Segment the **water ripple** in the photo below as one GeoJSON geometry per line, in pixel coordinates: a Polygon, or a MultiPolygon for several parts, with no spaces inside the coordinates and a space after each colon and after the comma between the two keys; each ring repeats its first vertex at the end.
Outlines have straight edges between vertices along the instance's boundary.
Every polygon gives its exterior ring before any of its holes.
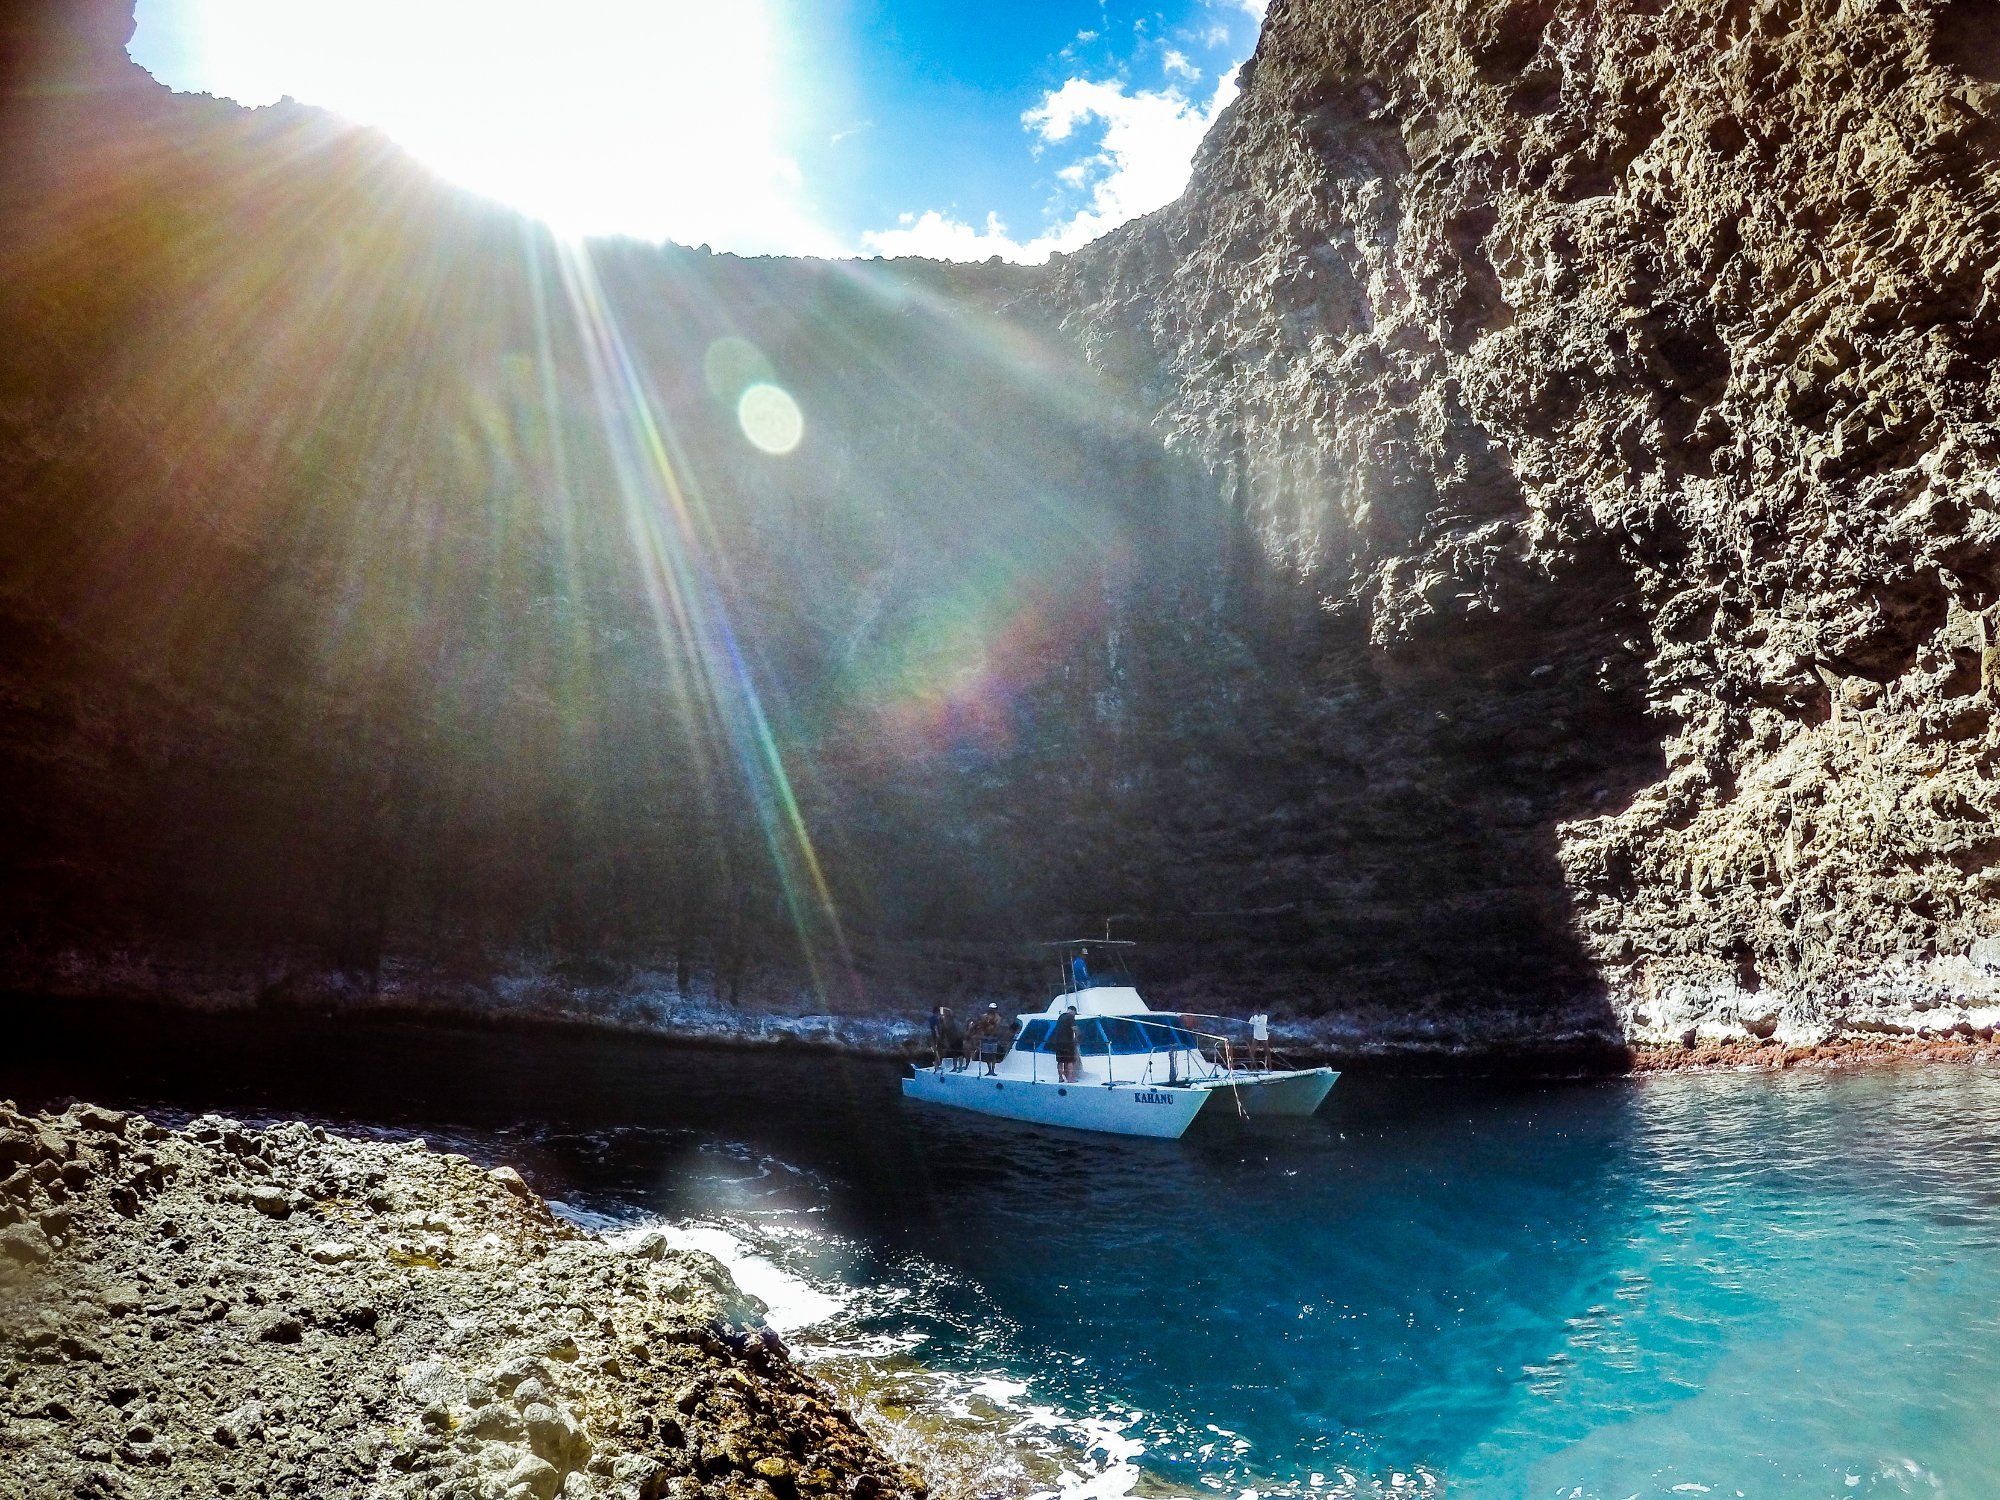
{"type": "MultiPolygon", "coordinates": [[[[613,1225],[666,1220],[771,1279],[792,1343],[940,1476],[940,1495],[1449,1495],[1472,1500],[2000,1495],[2000,1141],[2000,1070],[1971,1066],[1808,1076],[1715,1075],[1548,1088],[1344,1078],[1321,1118],[1297,1128],[1200,1126],[1180,1143],[1103,1141],[978,1122],[903,1102],[890,1069],[807,1057],[642,1054],[603,1041],[439,1043],[389,1035],[324,1045],[350,1128],[421,1134],[480,1159],[509,1160],[576,1212],[613,1225]]],[[[172,1103],[226,1107],[243,1071],[220,1069],[172,1103]]],[[[300,1114],[298,1100],[270,1098],[270,1113],[300,1114]]]]}

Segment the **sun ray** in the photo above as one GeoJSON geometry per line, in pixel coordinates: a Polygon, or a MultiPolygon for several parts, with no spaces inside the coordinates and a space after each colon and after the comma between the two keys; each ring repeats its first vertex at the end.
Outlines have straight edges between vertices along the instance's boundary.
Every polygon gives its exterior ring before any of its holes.
{"type": "Polygon", "coordinates": [[[824,997],[836,979],[851,994],[857,983],[840,914],[755,679],[732,623],[726,602],[728,562],[695,476],[662,420],[651,386],[635,359],[597,274],[589,245],[564,245],[557,252],[564,286],[588,355],[594,397],[617,474],[628,532],[642,575],[664,659],[689,666],[676,688],[685,712],[701,715],[718,729],[749,798],[815,990],[824,997]]]}

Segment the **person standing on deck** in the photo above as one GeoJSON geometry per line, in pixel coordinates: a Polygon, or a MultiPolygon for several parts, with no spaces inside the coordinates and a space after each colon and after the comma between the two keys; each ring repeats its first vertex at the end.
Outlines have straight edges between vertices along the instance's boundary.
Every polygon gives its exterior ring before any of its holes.
{"type": "Polygon", "coordinates": [[[943,1013],[943,1022],[941,1036],[940,1070],[942,1070],[942,1060],[947,1057],[951,1060],[953,1072],[964,1071],[966,1065],[965,1050],[965,1028],[947,1007],[943,1013]]]}
{"type": "Polygon", "coordinates": [[[929,1019],[929,1033],[934,1067],[941,1067],[944,1055],[943,1050],[943,1036],[947,1012],[941,1003],[935,1003],[929,1019]]]}
{"type": "Polygon", "coordinates": [[[1080,1065],[1080,1052],[1077,1028],[1077,1009],[1073,1006],[1065,1010],[1057,1021],[1050,1038],[1050,1049],[1056,1056],[1059,1082],[1070,1083],[1078,1081],[1080,1065]]]}
{"type": "Polygon", "coordinates": [[[1080,951],[1072,960],[1071,969],[1073,988],[1079,991],[1090,987],[1090,980],[1085,955],[1080,951]]]}
{"type": "Polygon", "coordinates": [[[1250,1018],[1251,1038],[1250,1059],[1252,1067],[1267,1070],[1272,1068],[1268,1013],[1255,1013],[1250,1018]]]}
{"type": "Polygon", "coordinates": [[[968,1034],[968,1054],[984,1062],[986,1076],[995,1076],[1000,1058],[1003,1028],[996,1002],[989,1002],[986,1010],[975,1017],[968,1034]]]}

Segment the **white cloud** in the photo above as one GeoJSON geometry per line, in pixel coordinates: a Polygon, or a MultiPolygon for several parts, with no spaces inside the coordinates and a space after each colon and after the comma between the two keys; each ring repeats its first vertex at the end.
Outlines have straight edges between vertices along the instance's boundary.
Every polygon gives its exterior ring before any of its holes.
{"type": "Polygon", "coordinates": [[[1086,126],[1102,126],[1101,147],[1083,163],[1088,168],[1092,195],[1088,213],[1118,223],[1173,201],[1185,187],[1193,154],[1218,113],[1235,96],[1234,78],[1226,78],[1206,104],[1193,102],[1173,86],[1161,91],[1131,90],[1121,82],[1070,79],[1022,117],[1042,146],[1067,142],[1086,126]]]}
{"type": "Polygon", "coordinates": [[[1176,76],[1192,81],[1199,80],[1200,70],[1179,49],[1167,48],[1163,61],[1164,71],[1171,76],[1176,76]]]}
{"type": "Polygon", "coordinates": [[[887,257],[914,256],[929,259],[955,261],[980,261],[997,255],[1006,260],[1046,259],[1046,254],[1030,256],[1028,248],[1008,235],[997,214],[988,215],[983,229],[932,209],[919,215],[902,214],[896,229],[865,232],[862,239],[871,253],[887,257]]]}
{"type": "Polygon", "coordinates": [[[1075,249],[1121,224],[1173,201],[1185,188],[1196,147],[1236,92],[1233,69],[1226,71],[1207,100],[1192,99],[1175,84],[1159,90],[1134,89],[1124,82],[1071,78],[1022,115],[1038,155],[1095,134],[1096,148],[1057,169],[1056,176],[1068,187],[1086,194],[1085,201],[1026,240],[1014,238],[996,214],[987,215],[983,230],[938,210],[903,217],[896,229],[863,233],[864,248],[879,256],[914,255],[950,260],[1003,259],[1035,263],[1075,249]]]}

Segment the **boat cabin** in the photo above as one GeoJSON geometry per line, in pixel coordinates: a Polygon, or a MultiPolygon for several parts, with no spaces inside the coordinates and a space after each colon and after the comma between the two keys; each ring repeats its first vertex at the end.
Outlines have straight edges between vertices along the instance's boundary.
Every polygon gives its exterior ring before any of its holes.
{"type": "Polygon", "coordinates": [[[1118,950],[1131,945],[1100,940],[1062,944],[1061,990],[1044,1011],[1018,1017],[1010,1049],[999,1066],[1000,1076],[1035,1080],[1056,1078],[1056,1060],[1049,1040],[1063,1011],[1076,1008],[1081,1083],[1177,1083],[1209,1074],[1214,1068],[1199,1050],[1199,1038],[1172,1014],[1150,1010],[1134,985],[1118,950]]]}

